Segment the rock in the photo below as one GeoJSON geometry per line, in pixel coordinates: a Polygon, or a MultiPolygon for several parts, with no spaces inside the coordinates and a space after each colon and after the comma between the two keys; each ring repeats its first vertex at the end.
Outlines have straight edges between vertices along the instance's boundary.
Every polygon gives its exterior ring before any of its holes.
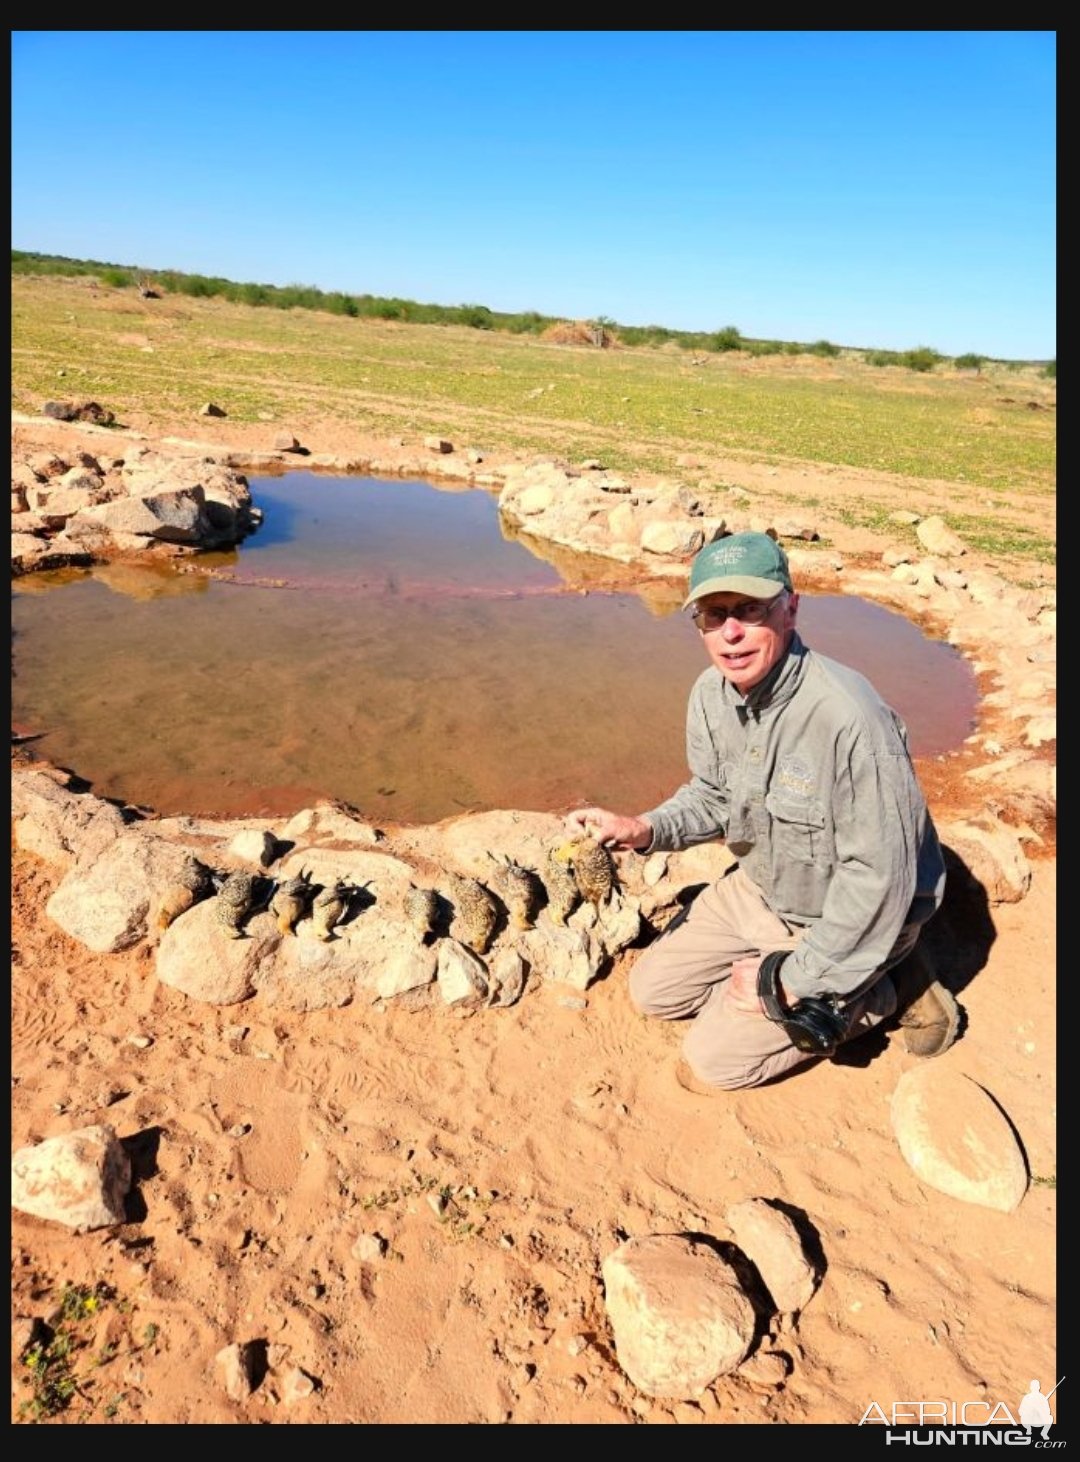
{"type": "Polygon", "coordinates": [[[790,1359],[781,1352],[757,1350],[738,1369],[739,1378],[747,1381],[753,1386],[764,1391],[776,1390],[782,1387],[791,1369],[790,1359]]]}
{"type": "Polygon", "coordinates": [[[489,989],[487,969],[482,960],[473,952],[457,941],[449,938],[441,942],[438,953],[438,984],[443,999],[448,1005],[480,1003],[487,998],[489,989]]]}
{"type": "Polygon", "coordinates": [[[450,441],[435,435],[424,436],[423,443],[424,447],[431,451],[441,454],[449,454],[453,452],[453,445],[450,441]]]}
{"type": "Polygon", "coordinates": [[[12,1204],[17,1210],[80,1230],[91,1230],[125,1222],[124,1200],[131,1183],[130,1161],[113,1128],[103,1124],[46,1139],[36,1145],[18,1149],[12,1156],[12,1204]]]}
{"type": "Polygon", "coordinates": [[[898,1081],[891,1103],[891,1123],[903,1156],[916,1175],[930,1187],[962,1201],[1004,1212],[1016,1210],[1028,1188],[1027,1165],[1010,1123],[990,1094],[976,1082],[947,1064],[932,1063],[911,1068],[898,1081]]]}
{"type": "Polygon", "coordinates": [[[738,1245],[757,1268],[778,1312],[785,1314],[798,1314],[811,1299],[816,1289],[816,1278],[813,1266],[805,1253],[797,1228],[789,1216],[763,1198],[753,1198],[732,1206],[725,1215],[738,1245]]]}
{"type": "Polygon", "coordinates": [[[199,415],[205,417],[214,417],[223,418],[228,415],[224,409],[212,402],[208,402],[199,408],[199,415]]]}
{"type": "Polygon", "coordinates": [[[316,1389],[316,1381],[298,1365],[292,1365],[284,1371],[281,1378],[282,1390],[282,1400],[287,1407],[312,1395],[316,1389]]]}
{"type": "Polygon", "coordinates": [[[161,982],[195,999],[219,1006],[239,1003],[254,993],[256,974],[262,962],[276,949],[282,937],[271,914],[263,912],[255,915],[245,923],[243,937],[235,939],[226,936],[215,918],[215,897],[201,901],[176,919],[164,932],[156,953],[156,973],[161,982]]]}
{"type": "Polygon", "coordinates": [[[30,771],[13,771],[11,778],[11,808],[15,839],[19,846],[50,862],[70,867],[82,859],[92,860],[100,855],[125,828],[124,818],[116,807],[88,793],[76,793],[54,778],[65,774],[30,771]]]}
{"type": "Polygon", "coordinates": [[[703,1392],[716,1378],[737,1368],[747,1356],[755,1331],[754,1309],[730,1265],[711,1247],[680,1234],[665,1234],[629,1239],[601,1263],[607,1311],[612,1327],[619,1364],[636,1387],[651,1396],[690,1400],[703,1392]]]}
{"type": "Polygon", "coordinates": [[[960,538],[950,530],[940,516],[935,515],[921,520],[915,528],[916,538],[930,553],[946,557],[960,556],[966,553],[966,547],[960,538]]]}
{"type": "Polygon", "coordinates": [[[523,958],[516,950],[505,948],[497,951],[491,963],[490,974],[493,994],[491,1004],[498,1007],[509,1007],[517,1002],[525,988],[526,968],[523,958]]]}
{"type": "MultiPolygon", "coordinates": [[[[519,944],[529,964],[544,980],[564,983],[584,991],[598,972],[603,953],[583,928],[557,925],[544,910],[539,916],[535,928],[522,934],[519,944]]],[[[575,917],[587,917],[592,913],[590,908],[582,915],[575,909],[575,917]]]]}
{"type": "Polygon", "coordinates": [[[684,521],[654,520],[645,524],[640,539],[642,550],[659,555],[684,557],[694,554],[703,546],[705,539],[704,532],[699,528],[692,528],[684,521]]]}
{"type": "Polygon", "coordinates": [[[549,484],[537,483],[524,488],[517,496],[513,506],[520,516],[534,516],[544,512],[551,506],[555,499],[554,489],[549,484]]]}
{"type": "Polygon", "coordinates": [[[383,1236],[377,1233],[362,1233],[356,1239],[351,1250],[352,1257],[361,1262],[374,1262],[383,1258],[387,1252],[388,1242],[383,1236]]]}
{"type": "Polygon", "coordinates": [[[232,1344],[219,1351],[215,1357],[215,1365],[226,1393],[232,1400],[239,1402],[247,1400],[254,1389],[254,1361],[253,1346],[246,1344],[232,1344]]]}
{"type": "Polygon", "coordinates": [[[1017,832],[989,812],[969,818],[941,824],[938,829],[949,863],[955,872],[957,859],[962,866],[959,871],[984,888],[987,899],[992,905],[1019,902],[1029,890],[1032,874],[1030,865],[1017,832]]]}
{"type": "Polygon", "coordinates": [[[49,917],[74,938],[99,953],[113,953],[130,947],[148,934],[147,918],[161,893],[177,877],[188,849],[143,831],[138,825],[125,829],[110,841],[94,859],[85,856],[72,868],[68,870],[45,906],[49,917]]]}
{"type": "Polygon", "coordinates": [[[277,841],[269,831],[253,829],[244,829],[231,840],[227,848],[226,852],[239,860],[260,869],[268,868],[274,861],[277,855],[277,841]]]}

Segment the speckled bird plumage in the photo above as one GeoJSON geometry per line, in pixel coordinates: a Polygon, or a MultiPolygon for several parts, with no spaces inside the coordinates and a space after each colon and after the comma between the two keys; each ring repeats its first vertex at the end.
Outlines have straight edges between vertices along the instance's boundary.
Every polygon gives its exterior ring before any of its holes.
{"type": "Polygon", "coordinates": [[[506,905],[510,916],[510,922],[516,929],[525,930],[534,926],[536,916],[543,899],[543,888],[537,874],[507,855],[497,858],[492,854],[495,865],[492,876],[493,886],[506,905]]]}
{"type": "Polygon", "coordinates": [[[322,888],[314,897],[312,904],[312,921],[316,937],[325,942],[335,937],[333,931],[347,911],[349,900],[348,886],[342,881],[338,880],[322,888]]]}
{"type": "Polygon", "coordinates": [[[489,947],[498,918],[498,904],[490,891],[476,879],[451,874],[450,879],[455,912],[450,931],[451,936],[467,946],[479,955],[483,955],[489,947]]]}
{"type": "Polygon", "coordinates": [[[434,931],[438,915],[438,897],[434,889],[412,886],[407,893],[404,902],[405,913],[410,923],[424,941],[434,931]]]}
{"type": "Polygon", "coordinates": [[[302,869],[300,874],[283,881],[275,891],[270,904],[278,929],[283,934],[295,935],[295,926],[307,911],[312,898],[313,891],[308,873],[302,869]]]}
{"type": "Polygon", "coordinates": [[[568,863],[560,860],[556,855],[556,849],[550,849],[543,875],[543,880],[547,896],[547,911],[550,918],[559,925],[564,925],[578,902],[580,897],[576,880],[568,863]]]}
{"type": "Polygon", "coordinates": [[[255,907],[258,893],[258,877],[241,869],[229,874],[222,885],[215,901],[215,915],[218,923],[228,938],[242,938],[244,921],[255,907]]]}
{"type": "Polygon", "coordinates": [[[568,863],[582,897],[598,907],[607,901],[615,886],[615,870],[611,856],[607,849],[588,836],[582,836],[563,845],[554,854],[558,860],[568,863]]]}
{"type": "Polygon", "coordinates": [[[176,876],[163,891],[158,901],[154,923],[159,930],[165,930],[175,919],[213,891],[212,870],[193,855],[188,854],[176,876]]]}

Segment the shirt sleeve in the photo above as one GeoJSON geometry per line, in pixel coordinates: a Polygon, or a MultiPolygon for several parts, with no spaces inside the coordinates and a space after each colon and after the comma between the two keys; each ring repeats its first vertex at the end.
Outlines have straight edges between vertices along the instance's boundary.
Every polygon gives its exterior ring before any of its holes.
{"type": "Polygon", "coordinates": [[[724,837],[728,823],[729,798],[719,757],[705,717],[703,705],[703,687],[700,680],[692,692],[688,705],[686,731],[686,752],[690,779],[660,805],[641,815],[653,826],[653,839],[643,852],[674,851],[724,837]]]}
{"type": "Polygon", "coordinates": [[[828,994],[851,996],[870,984],[890,953],[907,918],[916,889],[918,856],[928,813],[907,753],[865,749],[856,739],[837,778],[834,800],[836,863],[820,913],[783,967],[783,986],[793,999],[828,994]]]}

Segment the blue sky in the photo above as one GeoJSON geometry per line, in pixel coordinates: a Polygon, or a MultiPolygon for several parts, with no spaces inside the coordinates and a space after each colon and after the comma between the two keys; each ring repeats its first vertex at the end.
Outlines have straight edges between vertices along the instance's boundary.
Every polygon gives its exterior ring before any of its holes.
{"type": "Polygon", "coordinates": [[[13,31],[12,36],[12,245],[20,249],[279,285],[296,284],[432,302],[710,331],[734,324],[745,336],[895,349],[927,345],[951,355],[972,351],[1012,360],[1056,358],[1056,32],[1039,31],[13,31]]]}

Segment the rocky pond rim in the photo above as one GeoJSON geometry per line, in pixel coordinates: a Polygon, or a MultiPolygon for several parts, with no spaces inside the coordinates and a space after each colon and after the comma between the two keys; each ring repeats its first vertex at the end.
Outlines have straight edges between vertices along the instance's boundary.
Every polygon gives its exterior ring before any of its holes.
{"type": "MultiPolygon", "coordinates": [[[[796,573],[806,591],[854,593],[898,610],[933,634],[946,638],[974,665],[981,697],[978,726],[961,750],[919,766],[935,815],[1000,818],[1014,826],[1034,858],[1055,855],[1055,594],[1052,569],[1035,590],[1010,584],[994,560],[967,550],[956,559],[920,559],[896,540],[850,527],[828,509],[815,507],[812,516],[769,511],[765,493],[783,470],[759,466],[751,511],[769,526],[778,521],[796,573]],[[806,529],[829,539],[830,548],[810,548],[798,534],[797,516],[806,529]],[[951,576],[982,583],[978,599],[948,580],[951,576]],[[888,567],[890,550],[910,563],[888,567]]],[[[517,501],[549,471],[557,485],[585,483],[584,493],[603,475],[602,464],[570,464],[542,456],[497,457],[451,444],[364,436],[335,421],[303,423],[288,436],[304,448],[304,456],[269,446],[281,433],[213,418],[199,420],[199,438],[185,435],[192,423],[163,419],[151,430],[59,421],[12,412],[12,465],[38,452],[86,451],[119,460],[132,445],[177,463],[206,457],[236,473],[269,475],[296,470],[328,475],[416,476],[442,486],[496,490],[525,535],[569,564],[596,553],[598,544],[578,536],[573,520],[557,522],[553,533],[535,499],[518,512],[506,486],[517,484],[517,501]]],[[[574,586],[572,593],[676,588],[686,570],[687,554],[653,553],[631,544],[633,551],[605,559],[604,578],[574,586]]],[[[686,529],[707,520],[676,507],[681,485],[669,479],[610,474],[617,484],[604,493],[614,507],[639,494],[650,495],[686,529]]],[[[151,549],[93,556],[167,564],[179,572],[204,572],[192,547],[160,543],[151,549]]],[[[807,472],[819,474],[824,492],[859,482],[858,472],[801,464],[794,475],[799,492],[809,497],[807,472]]],[[[916,504],[936,496],[933,486],[905,478],[899,499],[920,518],[916,504]]],[[[30,760],[33,742],[13,742],[13,762],[30,760]]]]}

